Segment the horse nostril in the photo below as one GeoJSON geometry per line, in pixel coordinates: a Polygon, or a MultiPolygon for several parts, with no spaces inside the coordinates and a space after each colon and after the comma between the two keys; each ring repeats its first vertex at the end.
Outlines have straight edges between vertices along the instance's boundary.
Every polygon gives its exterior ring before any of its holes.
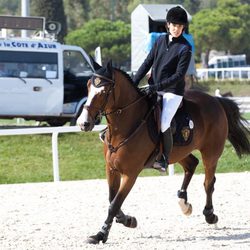
{"type": "Polygon", "coordinates": [[[84,122],[83,125],[85,127],[89,127],[90,126],[90,122],[84,122]]]}

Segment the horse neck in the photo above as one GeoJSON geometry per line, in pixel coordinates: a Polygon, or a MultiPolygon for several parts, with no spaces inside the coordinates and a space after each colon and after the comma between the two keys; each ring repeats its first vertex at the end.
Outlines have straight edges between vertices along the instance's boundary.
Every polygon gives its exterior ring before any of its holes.
{"type": "Polygon", "coordinates": [[[131,83],[123,76],[116,76],[115,82],[114,97],[114,102],[111,108],[107,112],[113,113],[107,117],[107,121],[112,132],[112,135],[116,136],[117,135],[123,137],[125,136],[139,124],[145,115],[148,109],[146,99],[141,97],[141,96],[131,83]]]}

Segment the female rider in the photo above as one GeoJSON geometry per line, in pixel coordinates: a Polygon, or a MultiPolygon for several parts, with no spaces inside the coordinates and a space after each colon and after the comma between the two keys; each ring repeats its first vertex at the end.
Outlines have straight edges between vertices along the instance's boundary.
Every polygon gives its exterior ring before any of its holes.
{"type": "Polygon", "coordinates": [[[143,63],[138,70],[133,80],[136,85],[138,85],[140,81],[148,72],[151,68],[151,74],[149,80],[148,79],[149,86],[146,90],[150,93],[156,92],[163,96],[163,106],[161,118],[161,128],[163,144],[163,156],[154,167],[163,171],[165,171],[168,164],[168,158],[173,146],[173,140],[170,125],[171,121],[177,110],[183,98],[185,85],[185,74],[188,68],[192,53],[190,44],[188,42],[182,35],[183,32],[188,23],[187,12],[179,6],[170,9],[167,14],[166,19],[166,28],[168,33],[159,37],[143,63]]]}

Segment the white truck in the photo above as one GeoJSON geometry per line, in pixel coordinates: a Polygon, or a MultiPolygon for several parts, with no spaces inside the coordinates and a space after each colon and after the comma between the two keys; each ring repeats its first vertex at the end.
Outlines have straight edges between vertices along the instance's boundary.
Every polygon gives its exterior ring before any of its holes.
{"type": "MultiPolygon", "coordinates": [[[[46,35],[44,20],[40,21],[43,30],[36,36],[27,38],[17,37],[6,35],[5,28],[18,26],[18,29],[25,28],[27,24],[31,25],[38,21],[37,19],[17,17],[0,17],[0,28],[2,32],[0,39],[0,119],[23,118],[27,120],[45,121],[52,126],[60,126],[69,121],[71,125],[75,125],[76,120],[80,113],[87,98],[87,82],[93,72],[93,67],[91,59],[81,47],[60,44],[54,40],[53,31],[46,35]]],[[[51,25],[52,29],[57,25],[51,25]]],[[[37,27],[30,27],[33,29],[37,27]]]]}

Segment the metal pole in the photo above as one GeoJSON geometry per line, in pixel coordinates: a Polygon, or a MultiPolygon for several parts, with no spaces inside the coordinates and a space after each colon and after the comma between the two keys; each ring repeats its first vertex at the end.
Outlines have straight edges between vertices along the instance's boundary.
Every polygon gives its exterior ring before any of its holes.
{"type": "Polygon", "coordinates": [[[115,13],[116,1],[115,0],[111,0],[110,3],[111,7],[110,5],[111,9],[111,21],[114,21],[115,19],[115,13]]]}
{"type": "Polygon", "coordinates": [[[59,167],[58,152],[58,132],[53,132],[52,135],[52,149],[53,165],[53,172],[54,182],[56,182],[60,181],[59,171],[59,167]]]}
{"type": "Polygon", "coordinates": [[[169,164],[168,168],[169,172],[169,176],[173,176],[174,174],[174,164],[169,164]]]}
{"type": "MultiPolygon", "coordinates": [[[[27,15],[28,17],[30,13],[29,12],[29,7],[30,5],[29,0],[22,0],[21,5],[21,16],[26,17],[27,15]]],[[[23,38],[27,37],[27,30],[22,30],[21,33],[21,37],[23,38]]]]}

